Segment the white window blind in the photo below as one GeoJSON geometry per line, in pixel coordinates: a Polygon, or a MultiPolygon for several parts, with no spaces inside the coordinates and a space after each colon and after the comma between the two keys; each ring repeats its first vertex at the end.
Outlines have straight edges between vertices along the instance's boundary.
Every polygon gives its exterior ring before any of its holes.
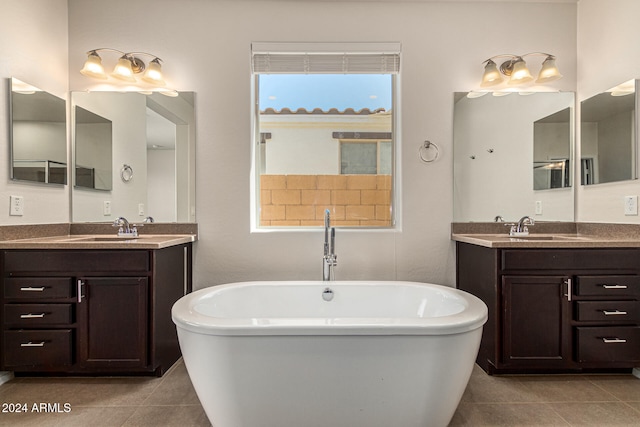
{"type": "Polygon", "coordinates": [[[276,74],[280,73],[291,74],[301,73],[318,74],[398,74],[400,66],[400,43],[395,43],[252,43],[252,70],[254,74],[276,74]]]}

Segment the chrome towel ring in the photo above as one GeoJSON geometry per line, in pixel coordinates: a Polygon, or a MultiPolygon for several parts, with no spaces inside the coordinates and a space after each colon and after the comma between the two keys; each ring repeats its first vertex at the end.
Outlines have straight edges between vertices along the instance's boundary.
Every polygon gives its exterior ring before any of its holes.
{"type": "Polygon", "coordinates": [[[423,144],[419,148],[419,156],[422,161],[426,163],[432,162],[438,159],[439,155],[439,148],[436,144],[429,141],[425,140],[423,144]]]}

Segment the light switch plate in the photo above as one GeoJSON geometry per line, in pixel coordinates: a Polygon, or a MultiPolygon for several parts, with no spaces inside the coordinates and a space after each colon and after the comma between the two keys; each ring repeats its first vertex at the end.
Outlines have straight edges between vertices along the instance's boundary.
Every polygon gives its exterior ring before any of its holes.
{"type": "Polygon", "coordinates": [[[535,214],[538,215],[542,215],[542,201],[536,201],[535,204],[535,214]]]}
{"type": "Polygon", "coordinates": [[[104,216],[108,216],[111,215],[111,201],[103,201],[103,214],[104,216]]]}
{"type": "Polygon", "coordinates": [[[138,206],[138,212],[139,216],[144,216],[145,214],[145,204],[143,203],[139,203],[138,206]]]}
{"type": "Polygon", "coordinates": [[[628,216],[638,215],[638,196],[625,196],[624,199],[624,214],[628,216]]]}
{"type": "Polygon", "coordinates": [[[24,200],[23,196],[12,196],[14,195],[10,196],[10,215],[13,216],[20,216],[24,215],[24,200]]]}

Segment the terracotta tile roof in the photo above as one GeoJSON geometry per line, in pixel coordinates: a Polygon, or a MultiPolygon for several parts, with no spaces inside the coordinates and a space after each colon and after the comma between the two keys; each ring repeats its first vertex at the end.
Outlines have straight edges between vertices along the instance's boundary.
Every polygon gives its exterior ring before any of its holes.
{"type": "Polygon", "coordinates": [[[304,108],[299,108],[296,110],[292,110],[288,108],[282,108],[280,111],[273,108],[268,108],[261,111],[260,114],[267,115],[293,115],[297,114],[302,115],[371,115],[373,114],[388,113],[384,108],[380,108],[372,110],[365,108],[356,111],[352,108],[348,108],[344,110],[339,110],[336,108],[332,108],[328,110],[323,110],[319,108],[316,108],[310,111],[304,108]]]}

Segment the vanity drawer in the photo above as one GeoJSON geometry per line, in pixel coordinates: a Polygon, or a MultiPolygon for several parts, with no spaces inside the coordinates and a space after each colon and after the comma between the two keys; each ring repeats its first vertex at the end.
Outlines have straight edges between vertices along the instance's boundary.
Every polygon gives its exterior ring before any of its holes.
{"type": "Polygon", "coordinates": [[[63,330],[56,330],[4,331],[4,369],[26,367],[63,366],[70,366],[72,362],[73,349],[72,348],[72,330],[67,329],[63,330]]]}
{"type": "Polygon", "coordinates": [[[46,251],[36,250],[8,250],[3,252],[4,262],[4,270],[10,274],[19,273],[30,273],[79,272],[90,272],[97,274],[123,272],[148,272],[151,267],[151,259],[150,252],[145,250],[91,250],[87,251],[65,250],[50,250],[46,251]]]}
{"type": "Polygon", "coordinates": [[[72,304],[5,304],[4,309],[4,322],[7,327],[20,327],[24,328],[50,326],[51,325],[69,325],[73,323],[72,304]]]}
{"type": "Polygon", "coordinates": [[[636,270],[640,265],[640,249],[502,249],[501,254],[501,269],[506,270],[528,270],[537,271],[546,270],[555,272],[560,271],[564,273],[568,270],[594,270],[594,269],[611,271],[620,270],[636,270]]]}
{"type": "Polygon", "coordinates": [[[583,296],[600,296],[623,297],[640,296],[640,276],[631,275],[627,276],[621,275],[608,275],[604,276],[578,276],[576,282],[576,295],[583,296]]]}
{"type": "Polygon", "coordinates": [[[640,301],[576,301],[576,320],[581,321],[623,322],[635,323],[640,321],[640,301]]]}
{"type": "Polygon", "coordinates": [[[633,362],[640,361],[640,327],[636,326],[622,326],[618,327],[577,327],[577,356],[578,362],[633,362]]]}
{"type": "Polygon", "coordinates": [[[25,278],[6,278],[4,281],[4,297],[8,299],[25,300],[50,300],[72,298],[74,294],[74,289],[71,277],[27,277],[25,278]]]}

